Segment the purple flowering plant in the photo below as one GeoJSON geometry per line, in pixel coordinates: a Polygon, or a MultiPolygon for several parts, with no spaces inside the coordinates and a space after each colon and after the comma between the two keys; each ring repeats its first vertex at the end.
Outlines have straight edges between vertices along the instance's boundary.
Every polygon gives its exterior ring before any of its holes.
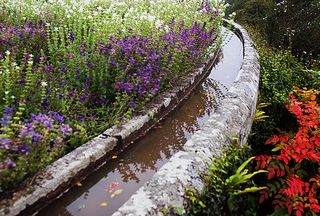
{"type": "Polygon", "coordinates": [[[41,50],[46,52],[46,40],[47,36],[43,20],[37,21],[30,21],[18,23],[13,23],[8,20],[6,20],[0,23],[0,53],[2,54],[8,50],[12,53],[10,54],[17,59],[20,59],[25,51],[28,50],[28,52],[33,54],[38,60],[41,54],[41,50]]]}
{"type": "Polygon", "coordinates": [[[36,172],[59,157],[64,151],[65,140],[74,132],[69,125],[65,123],[64,117],[58,113],[50,111],[46,114],[40,113],[36,115],[32,113],[30,120],[26,120],[17,124],[14,119],[14,109],[10,107],[6,107],[1,120],[0,143],[0,190],[3,190],[13,186],[12,184],[18,183],[32,173],[36,172]]]}
{"type": "Polygon", "coordinates": [[[66,152],[70,151],[111,126],[127,119],[160,92],[171,86],[180,78],[186,75],[203,60],[209,47],[216,44],[216,39],[221,21],[217,7],[210,0],[201,1],[191,0],[187,2],[173,1],[168,2],[160,1],[155,5],[138,2],[137,6],[129,4],[119,4],[129,0],[120,0],[116,2],[108,0],[108,4],[84,3],[80,0],[78,5],[70,5],[66,3],[62,6],[60,1],[48,3],[42,1],[31,6],[25,0],[3,0],[7,4],[0,9],[0,110],[2,114],[0,121],[0,190],[14,187],[27,177],[36,172],[66,152]],[[111,3],[114,10],[107,12],[111,3]],[[79,9],[72,12],[74,6],[79,9]],[[144,11],[151,11],[147,15],[144,11]]]}

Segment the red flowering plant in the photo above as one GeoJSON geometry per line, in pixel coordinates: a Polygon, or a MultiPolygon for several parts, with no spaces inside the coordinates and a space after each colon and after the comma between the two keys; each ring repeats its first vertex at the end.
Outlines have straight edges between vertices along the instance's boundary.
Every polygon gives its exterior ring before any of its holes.
{"type": "Polygon", "coordinates": [[[297,119],[298,129],[296,133],[292,132],[282,132],[269,138],[266,142],[267,145],[271,145],[275,146],[272,150],[273,154],[256,156],[255,159],[257,163],[256,169],[268,169],[267,179],[268,179],[267,185],[268,189],[260,191],[260,197],[259,201],[261,204],[271,199],[276,211],[286,211],[289,215],[293,214],[298,215],[320,215],[320,209],[319,201],[320,177],[320,131],[319,127],[320,123],[320,106],[317,102],[320,92],[319,90],[295,90],[290,95],[290,100],[286,107],[297,119]]]}

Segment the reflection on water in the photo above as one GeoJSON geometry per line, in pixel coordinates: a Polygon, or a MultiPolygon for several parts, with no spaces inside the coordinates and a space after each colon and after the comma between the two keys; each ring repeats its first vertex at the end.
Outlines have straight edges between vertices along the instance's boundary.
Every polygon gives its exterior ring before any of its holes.
{"type": "MultiPolygon", "coordinates": [[[[140,187],[165,163],[169,160],[170,156],[179,150],[182,146],[191,136],[206,120],[226,91],[223,86],[223,79],[216,81],[210,75],[203,84],[198,87],[179,107],[153,129],[148,132],[147,136],[143,137],[124,151],[115,159],[100,168],[92,174],[84,181],[70,190],[39,213],[39,215],[90,215],[95,216],[104,215],[110,215],[114,212],[140,187]]],[[[229,55],[237,54],[238,52],[242,52],[242,45],[235,35],[231,40],[234,52],[228,53],[224,53],[228,48],[228,43],[223,50],[225,60],[221,61],[224,64],[232,65],[236,62],[228,62],[229,55]],[[236,47],[232,42],[233,41],[239,42],[236,47]]],[[[232,72],[233,80],[240,68],[242,60],[241,54],[236,61],[241,63],[238,68],[228,69],[228,66],[219,66],[221,63],[216,66],[220,73],[228,74],[232,72]]],[[[214,74],[217,69],[213,69],[214,74]]]]}
{"type": "Polygon", "coordinates": [[[162,166],[170,157],[175,152],[184,144],[206,119],[212,110],[217,96],[213,93],[215,85],[210,81],[206,81],[203,85],[198,88],[181,106],[136,143],[120,154],[118,158],[105,165],[91,175],[83,182],[81,187],[75,187],[40,213],[40,215],[89,215],[94,213],[94,215],[110,215],[120,207],[128,198],[128,196],[132,194],[162,166]],[[120,185],[113,191],[109,192],[108,188],[113,183],[120,185]],[[111,198],[112,192],[124,190],[121,193],[111,198]]]}

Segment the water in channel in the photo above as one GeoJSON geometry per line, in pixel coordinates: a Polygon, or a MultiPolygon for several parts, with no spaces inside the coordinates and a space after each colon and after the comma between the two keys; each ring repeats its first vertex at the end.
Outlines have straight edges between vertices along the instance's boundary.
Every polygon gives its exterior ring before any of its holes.
{"type": "Polygon", "coordinates": [[[112,160],[101,167],[76,186],[72,188],[62,196],[38,213],[38,215],[51,216],[63,215],[84,216],[84,215],[101,216],[111,215],[122,205],[128,200],[130,196],[157,172],[170,158],[174,153],[181,149],[184,143],[190,138],[193,133],[201,127],[215,107],[231,85],[239,71],[243,60],[243,47],[242,43],[236,35],[230,32],[227,41],[222,48],[222,55],[219,61],[205,81],[194,90],[191,94],[176,110],[169,114],[167,118],[162,121],[142,138],[123,151],[117,158],[112,160]]]}

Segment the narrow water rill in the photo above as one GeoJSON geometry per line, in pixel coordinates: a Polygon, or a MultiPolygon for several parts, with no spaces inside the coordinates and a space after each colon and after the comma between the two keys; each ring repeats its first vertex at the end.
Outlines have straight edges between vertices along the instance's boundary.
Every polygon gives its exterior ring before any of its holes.
{"type": "Polygon", "coordinates": [[[116,211],[140,187],[155,174],[159,168],[169,160],[172,155],[180,149],[196,130],[198,130],[219,103],[235,79],[241,67],[243,59],[243,45],[239,38],[230,31],[227,42],[223,45],[221,55],[219,61],[205,81],[192,92],[190,96],[180,104],[178,108],[171,113],[154,128],[135,143],[131,145],[111,161],[102,166],[81,182],[60,197],[44,209],[37,214],[40,215],[110,215],[116,211]]]}

